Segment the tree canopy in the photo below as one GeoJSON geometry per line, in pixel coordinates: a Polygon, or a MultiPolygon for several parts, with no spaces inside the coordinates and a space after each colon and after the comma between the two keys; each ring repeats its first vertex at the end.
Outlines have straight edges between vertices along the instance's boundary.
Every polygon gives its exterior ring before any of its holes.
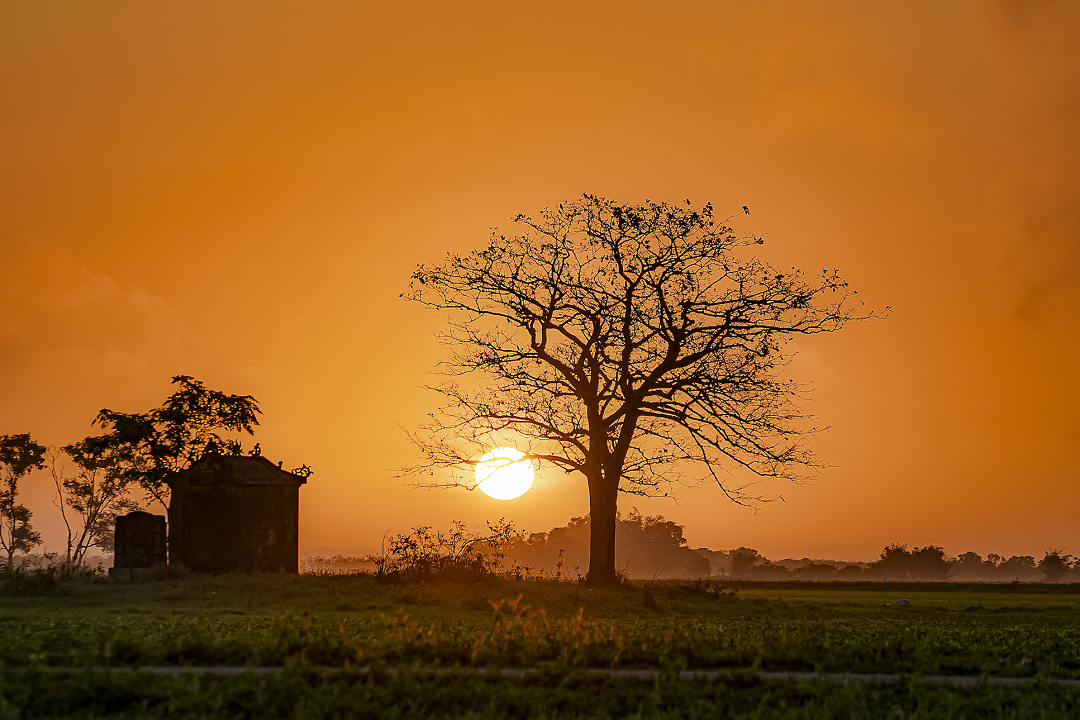
{"type": "Polygon", "coordinates": [[[145,413],[122,413],[103,408],[94,422],[107,432],[99,436],[87,438],[81,452],[83,456],[109,456],[111,461],[124,463],[126,476],[137,482],[148,494],[168,509],[169,491],[166,480],[170,475],[188,468],[202,457],[208,449],[228,447],[239,453],[239,444],[222,438],[221,431],[244,432],[253,435],[261,412],[255,399],[249,395],[234,395],[208,389],[203,383],[189,376],[179,375],[171,380],[179,388],[168,397],[162,406],[145,413]]]}
{"type": "MultiPolygon", "coordinates": [[[[836,331],[852,320],[871,317],[835,270],[810,278],[799,270],[780,271],[756,257],[742,258],[740,252],[763,241],[757,236],[734,231],[729,220],[717,221],[712,207],[649,202],[629,206],[586,194],[579,200],[542,211],[537,219],[517,215],[518,234],[492,233],[486,247],[466,254],[449,254],[441,264],[417,266],[406,298],[449,313],[448,326],[441,336],[450,356],[435,369],[447,379],[433,388],[445,402],[413,436],[424,459],[407,471],[418,475],[439,467],[467,471],[484,451],[504,441],[523,446],[531,459],[584,475],[589,485],[593,534],[589,580],[604,582],[614,578],[614,529],[617,493],[657,494],[694,472],[710,478],[733,500],[743,503],[753,496],[726,471],[740,466],[757,475],[799,479],[801,469],[818,463],[804,439],[814,430],[800,406],[804,387],[780,374],[792,358],[792,337],[836,331]],[[464,380],[475,373],[479,383],[464,380]]],[[[448,484],[470,485],[469,476],[452,472],[448,484]]]]}
{"type": "Polygon", "coordinates": [[[0,435],[0,547],[6,555],[6,565],[10,568],[13,563],[13,557],[16,552],[28,552],[41,543],[41,535],[32,526],[31,520],[33,512],[19,501],[19,481],[32,470],[44,467],[45,447],[33,441],[29,434],[0,435]]]}

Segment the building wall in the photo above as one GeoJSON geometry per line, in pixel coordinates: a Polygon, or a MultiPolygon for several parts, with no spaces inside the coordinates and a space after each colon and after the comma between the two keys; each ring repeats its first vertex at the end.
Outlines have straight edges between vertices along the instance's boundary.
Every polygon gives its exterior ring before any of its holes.
{"type": "Polygon", "coordinates": [[[298,511],[299,487],[284,485],[188,486],[174,488],[170,512],[170,563],[181,564],[197,572],[298,572],[298,511]]]}

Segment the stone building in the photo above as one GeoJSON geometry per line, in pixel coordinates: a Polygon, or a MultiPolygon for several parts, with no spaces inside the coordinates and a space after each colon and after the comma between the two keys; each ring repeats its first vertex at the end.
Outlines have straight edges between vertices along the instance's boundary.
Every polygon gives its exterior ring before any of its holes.
{"type": "Polygon", "coordinates": [[[114,538],[114,566],[108,570],[110,575],[134,574],[139,571],[165,564],[167,559],[166,517],[142,511],[137,511],[116,518],[114,538]]]}
{"type": "Polygon", "coordinates": [[[300,486],[306,483],[306,477],[285,471],[262,456],[208,454],[188,470],[175,474],[168,483],[172,492],[169,522],[169,564],[181,564],[196,572],[298,572],[298,506],[300,486]]]}

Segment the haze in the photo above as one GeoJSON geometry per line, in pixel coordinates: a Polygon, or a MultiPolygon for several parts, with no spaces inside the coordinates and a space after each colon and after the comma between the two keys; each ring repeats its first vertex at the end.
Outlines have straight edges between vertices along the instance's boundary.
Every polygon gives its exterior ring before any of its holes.
{"type": "MultiPolygon", "coordinates": [[[[416,458],[399,426],[415,427],[435,398],[418,388],[442,352],[430,335],[445,319],[398,300],[414,265],[480,245],[492,225],[511,230],[509,218],[588,192],[621,200],[712,201],[722,216],[750,208],[738,228],[768,235],[762,253],[781,267],[839,268],[871,308],[894,307],[891,318],[804,343],[794,376],[817,381],[811,410],[828,429],[814,445],[834,467],[806,487],[763,483],[762,492],[784,498],[753,512],[729,504],[715,487],[686,488],[677,501],[624,498],[621,505],[681,522],[693,547],[753,547],[769,557],[872,558],[888,543],[939,544],[952,553],[1040,554],[1050,546],[1078,552],[1080,347],[1080,2],[758,3],[344,3],[5,3],[0,15],[0,434],[29,432],[40,442],[64,444],[86,437],[97,410],[143,411],[161,403],[175,374],[193,375],[214,389],[257,396],[265,414],[256,438],[267,457],[316,470],[301,494],[301,552],[375,549],[386,531],[508,517],[524,528],[544,531],[589,511],[585,482],[546,471],[522,499],[504,502],[466,491],[411,491],[393,472],[416,458]]],[[[48,479],[40,475],[26,483],[27,500],[51,550],[61,542],[48,479]]]]}

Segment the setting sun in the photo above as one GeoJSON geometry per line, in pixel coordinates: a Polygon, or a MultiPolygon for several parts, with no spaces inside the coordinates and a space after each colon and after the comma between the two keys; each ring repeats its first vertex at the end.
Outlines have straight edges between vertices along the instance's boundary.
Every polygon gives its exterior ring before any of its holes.
{"type": "Polygon", "coordinates": [[[495,499],[508,500],[519,497],[529,490],[534,480],[534,470],[531,462],[524,459],[526,455],[517,449],[504,447],[495,449],[482,456],[475,469],[475,475],[478,486],[485,494],[495,499]]]}

